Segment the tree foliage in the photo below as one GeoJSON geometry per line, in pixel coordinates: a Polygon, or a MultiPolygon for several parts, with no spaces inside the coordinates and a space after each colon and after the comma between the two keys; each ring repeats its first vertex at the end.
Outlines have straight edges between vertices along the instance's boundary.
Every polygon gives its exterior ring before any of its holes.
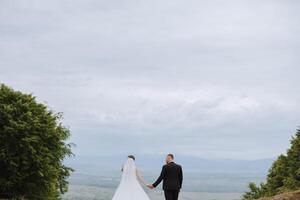
{"type": "Polygon", "coordinates": [[[37,200],[42,199],[60,199],[61,194],[67,191],[68,184],[67,179],[73,170],[63,164],[63,160],[67,157],[72,155],[71,148],[72,145],[65,142],[70,136],[69,130],[61,124],[62,113],[55,113],[42,104],[37,102],[34,96],[16,91],[0,83],[0,198],[37,200]]]}
{"type": "Polygon", "coordinates": [[[286,191],[292,191],[300,188],[300,129],[298,129],[295,136],[291,139],[291,147],[287,151],[286,155],[280,155],[276,161],[272,165],[270,169],[268,174],[266,183],[262,183],[260,186],[256,186],[253,182],[249,184],[249,192],[244,193],[243,199],[246,200],[257,199],[261,197],[271,196],[282,193],[286,191]]]}

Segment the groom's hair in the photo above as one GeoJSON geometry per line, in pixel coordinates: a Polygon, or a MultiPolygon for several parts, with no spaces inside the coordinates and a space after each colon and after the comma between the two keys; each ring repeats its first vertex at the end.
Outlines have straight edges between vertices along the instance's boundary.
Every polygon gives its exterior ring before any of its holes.
{"type": "Polygon", "coordinates": [[[172,157],[170,158],[174,159],[174,155],[172,154],[168,154],[167,156],[172,157]]]}
{"type": "Polygon", "coordinates": [[[129,155],[128,158],[133,158],[131,159],[135,160],[135,156],[131,155],[129,155]]]}

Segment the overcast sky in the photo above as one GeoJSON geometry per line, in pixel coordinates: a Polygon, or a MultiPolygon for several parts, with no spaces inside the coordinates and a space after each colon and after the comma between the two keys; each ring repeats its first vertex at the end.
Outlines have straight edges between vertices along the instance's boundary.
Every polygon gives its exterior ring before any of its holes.
{"type": "Polygon", "coordinates": [[[72,131],[71,141],[77,144],[75,153],[79,155],[103,155],[132,153],[147,154],[163,154],[171,152],[177,154],[219,159],[251,159],[272,158],[285,151],[293,134],[300,123],[300,55],[300,2],[296,0],[174,0],[116,0],[112,1],[92,0],[27,0],[0,0],[0,81],[18,90],[34,94],[40,102],[45,102],[54,110],[64,112],[64,122],[72,131]]]}

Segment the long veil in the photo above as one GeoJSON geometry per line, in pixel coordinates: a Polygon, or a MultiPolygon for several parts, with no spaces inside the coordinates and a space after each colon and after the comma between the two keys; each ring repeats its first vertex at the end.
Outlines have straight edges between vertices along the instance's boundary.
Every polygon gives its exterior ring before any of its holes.
{"type": "Polygon", "coordinates": [[[136,182],[137,178],[136,171],[136,167],[135,163],[133,159],[129,158],[126,162],[123,168],[123,172],[121,182],[120,184],[122,184],[123,181],[123,184],[127,184],[129,185],[134,182],[136,182]]]}
{"type": "Polygon", "coordinates": [[[129,158],[123,167],[123,171],[121,181],[112,200],[149,200],[149,198],[139,183],[137,179],[136,166],[134,160],[131,158],[129,158]]]}

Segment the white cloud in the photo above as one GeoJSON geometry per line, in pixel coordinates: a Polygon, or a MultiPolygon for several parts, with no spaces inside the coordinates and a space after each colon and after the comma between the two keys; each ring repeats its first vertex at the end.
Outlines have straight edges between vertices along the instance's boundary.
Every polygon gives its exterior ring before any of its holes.
{"type": "Polygon", "coordinates": [[[65,113],[65,122],[71,127],[73,134],[72,140],[78,144],[77,154],[115,154],[125,151],[151,153],[169,152],[206,157],[227,158],[246,158],[251,159],[277,156],[286,149],[291,135],[299,124],[300,110],[297,105],[300,99],[299,90],[299,25],[298,3],[294,1],[224,1],[220,0],[208,1],[123,1],[111,2],[90,0],[86,1],[31,1],[25,3],[21,1],[2,1],[0,7],[0,81],[26,92],[32,92],[54,109],[65,113]]]}

